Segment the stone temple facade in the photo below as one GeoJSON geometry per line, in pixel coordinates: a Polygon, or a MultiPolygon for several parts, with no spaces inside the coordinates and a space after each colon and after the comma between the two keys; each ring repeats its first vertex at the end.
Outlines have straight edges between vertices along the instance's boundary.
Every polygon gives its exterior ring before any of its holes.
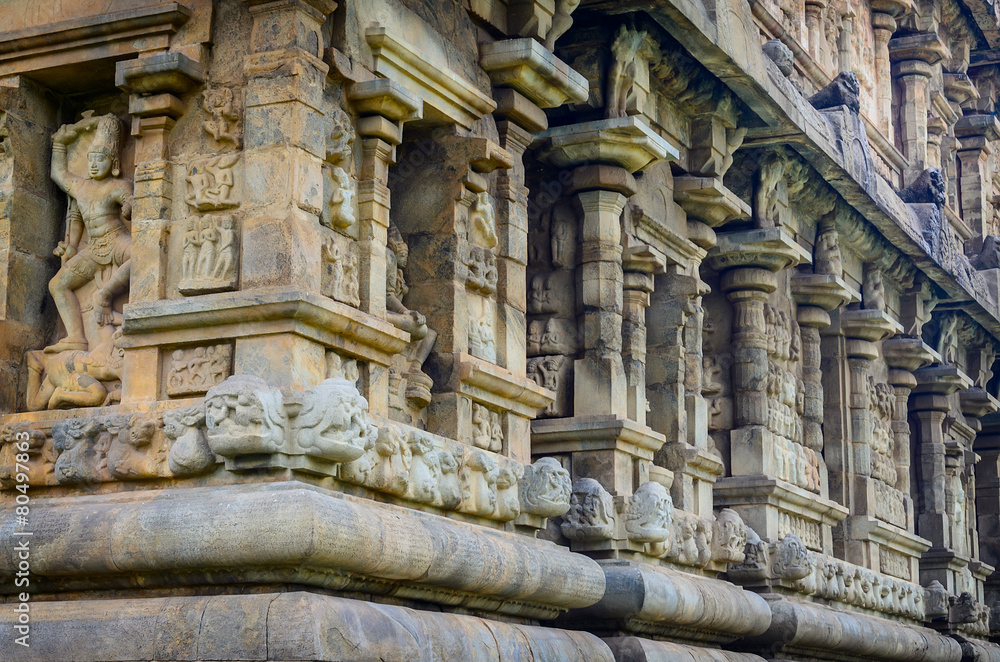
{"type": "Polygon", "coordinates": [[[182,661],[670,661],[853,660],[959,662],[1000,661],[1000,371],[993,377],[1000,348],[1000,4],[975,0],[0,0],[0,660],[69,662],[182,661]]]}

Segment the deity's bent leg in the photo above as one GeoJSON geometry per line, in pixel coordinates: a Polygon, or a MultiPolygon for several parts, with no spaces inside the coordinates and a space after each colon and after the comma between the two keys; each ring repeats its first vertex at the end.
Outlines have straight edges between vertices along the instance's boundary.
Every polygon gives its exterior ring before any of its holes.
{"type": "Polygon", "coordinates": [[[60,317],[67,331],[67,336],[56,344],[45,349],[45,353],[56,353],[69,350],[88,350],[88,344],[84,331],[81,308],[74,290],[89,282],[86,277],[64,266],[52,279],[49,283],[49,290],[54,300],[60,317]]]}

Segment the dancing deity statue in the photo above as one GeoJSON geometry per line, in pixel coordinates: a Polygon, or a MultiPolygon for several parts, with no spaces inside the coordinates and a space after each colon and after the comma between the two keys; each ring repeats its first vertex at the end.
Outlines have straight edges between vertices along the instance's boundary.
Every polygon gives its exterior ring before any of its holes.
{"type": "Polygon", "coordinates": [[[122,217],[130,217],[132,202],[132,183],[120,175],[121,131],[119,121],[111,114],[95,117],[89,111],[78,123],[61,127],[53,136],[53,150],[51,164],[51,177],[69,197],[66,240],[60,242],[54,252],[62,261],[61,267],[49,284],[49,289],[67,333],[66,337],[46,349],[46,353],[89,349],[80,302],[75,291],[93,281],[97,284],[92,301],[98,326],[111,323],[113,318],[112,303],[115,296],[129,287],[131,234],[122,217]],[[93,132],[94,136],[87,152],[88,169],[87,176],[79,176],[68,171],[67,147],[88,132],[93,132]],[[84,231],[87,241],[82,244],[84,231]]]}

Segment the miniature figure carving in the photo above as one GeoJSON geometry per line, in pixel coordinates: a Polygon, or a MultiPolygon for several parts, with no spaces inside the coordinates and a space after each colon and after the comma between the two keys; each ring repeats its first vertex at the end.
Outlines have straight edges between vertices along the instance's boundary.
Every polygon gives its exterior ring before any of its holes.
{"type": "Polygon", "coordinates": [[[388,235],[388,247],[386,265],[386,319],[398,328],[410,334],[410,341],[405,354],[409,366],[405,373],[407,401],[420,410],[430,404],[432,381],[422,370],[423,365],[432,350],[438,334],[428,327],[424,315],[405,306],[403,300],[409,290],[404,275],[408,259],[408,247],[394,224],[390,224],[388,235]]]}
{"type": "Polygon", "coordinates": [[[181,279],[178,285],[179,291],[184,294],[195,294],[215,292],[234,288],[236,284],[236,262],[238,251],[235,226],[237,221],[233,215],[222,215],[188,219],[183,239],[181,279]]]}
{"type": "Polygon", "coordinates": [[[461,481],[459,477],[459,462],[456,458],[456,454],[461,452],[444,449],[440,451],[440,460],[441,474],[439,480],[439,492],[440,506],[448,510],[455,510],[462,504],[462,492],[461,481]]]}
{"type": "Polygon", "coordinates": [[[29,428],[25,423],[5,425],[0,430],[0,490],[8,490],[21,483],[16,479],[19,472],[27,475],[29,485],[41,485],[54,483],[52,476],[57,455],[53,445],[43,432],[29,428]]]}
{"type": "Polygon", "coordinates": [[[432,437],[412,430],[409,435],[409,445],[411,457],[411,462],[409,474],[409,488],[408,497],[415,501],[430,504],[436,503],[439,498],[439,486],[441,474],[441,460],[432,437]]]}
{"type": "Polygon", "coordinates": [[[817,236],[815,249],[814,270],[816,274],[827,274],[842,278],[843,268],[837,231],[832,228],[828,228],[817,236]]]}
{"type": "Polygon", "coordinates": [[[495,452],[499,452],[502,448],[504,439],[502,426],[499,413],[491,411],[486,407],[477,403],[473,403],[473,416],[472,420],[473,428],[473,445],[477,447],[495,452]]]}
{"type": "Polygon", "coordinates": [[[63,264],[48,285],[67,334],[65,338],[45,349],[46,353],[54,354],[70,350],[87,350],[89,346],[82,310],[92,307],[98,327],[113,322],[112,304],[116,296],[128,292],[130,272],[131,235],[122,218],[130,218],[132,205],[132,182],[120,176],[121,131],[117,118],[110,114],[95,118],[89,110],[81,121],[71,125],[63,125],[53,136],[51,177],[70,199],[67,215],[67,234],[54,251],[63,264]],[[67,147],[88,132],[93,132],[94,136],[88,150],[88,173],[85,178],[72,173],[68,170],[67,147]],[[91,300],[80,302],[76,291],[91,282],[96,284],[91,300]],[[80,246],[85,231],[87,238],[86,245],[80,246]]]}
{"type": "Polygon", "coordinates": [[[572,483],[569,472],[554,458],[545,457],[526,467],[521,486],[521,509],[527,513],[544,517],[553,517],[565,514],[569,508],[572,483]]]}
{"type": "Polygon", "coordinates": [[[551,226],[551,260],[554,267],[559,268],[573,267],[574,248],[573,241],[572,218],[564,218],[564,215],[557,212],[564,207],[553,207],[551,226]]]}
{"type": "Polygon", "coordinates": [[[715,517],[712,551],[712,559],[724,563],[740,563],[744,561],[746,545],[749,529],[737,512],[729,508],[725,508],[715,517]]]}
{"type": "Polygon", "coordinates": [[[296,419],[298,430],[298,444],[308,454],[336,462],[349,462],[362,457],[369,440],[377,438],[378,430],[368,419],[368,403],[353,383],[341,378],[330,378],[303,394],[302,407],[296,419]]]}
{"type": "Polygon", "coordinates": [[[206,392],[210,388],[222,382],[229,376],[232,362],[232,344],[220,344],[175,350],[171,354],[170,367],[167,376],[167,393],[171,396],[188,395],[206,392]]]}
{"type": "Polygon", "coordinates": [[[533,314],[552,313],[559,313],[559,302],[554,295],[551,283],[551,276],[545,276],[540,274],[535,276],[531,281],[530,291],[528,297],[528,312],[533,314]]]}
{"type": "MultiPolygon", "coordinates": [[[[560,392],[560,372],[567,358],[560,354],[552,355],[532,358],[527,361],[527,376],[535,381],[538,385],[555,392],[558,396],[560,392]]],[[[563,414],[560,403],[560,398],[558,397],[542,411],[542,415],[551,416],[558,416],[563,414]]]]}
{"type": "Polygon", "coordinates": [[[186,198],[187,204],[197,211],[215,211],[237,207],[240,203],[230,197],[234,183],[234,168],[240,157],[239,153],[231,153],[192,162],[186,180],[189,188],[186,198]]]}
{"type": "Polygon", "coordinates": [[[611,539],[614,534],[614,506],[611,496],[598,481],[590,478],[582,478],[573,483],[569,510],[563,517],[561,528],[562,535],[573,541],[593,541],[611,539]]]}
{"type": "Polygon", "coordinates": [[[355,205],[355,188],[349,173],[353,157],[354,131],[349,118],[342,111],[335,114],[332,129],[327,141],[325,170],[328,171],[331,186],[326,213],[321,215],[321,221],[328,227],[345,230],[356,224],[355,205]]]}
{"type": "Polygon", "coordinates": [[[957,360],[957,354],[958,334],[957,329],[960,316],[953,314],[942,316],[940,326],[937,347],[937,352],[941,355],[942,359],[945,363],[955,364],[957,360]]]}
{"type": "Polygon", "coordinates": [[[626,513],[625,529],[629,539],[636,542],[645,543],[662,543],[668,539],[673,511],[673,501],[662,484],[651,481],[642,484],[631,497],[626,513]]]}
{"type": "Polygon", "coordinates": [[[205,402],[208,443],[213,452],[224,457],[236,457],[240,455],[274,452],[282,448],[287,421],[280,392],[271,388],[259,377],[248,375],[234,375],[208,391],[205,402]]]}
{"type": "Polygon", "coordinates": [[[207,88],[204,93],[202,104],[204,110],[211,118],[204,121],[202,125],[205,132],[212,136],[215,141],[222,143],[228,142],[235,146],[239,147],[239,136],[237,130],[237,123],[239,119],[239,114],[232,89],[226,88],[207,88]]]}
{"type": "Polygon", "coordinates": [[[776,228],[777,221],[778,185],[784,173],[785,163],[780,157],[770,155],[761,160],[755,183],[753,211],[756,228],[776,228]]]}
{"type": "Polygon", "coordinates": [[[204,428],[205,420],[205,408],[200,406],[192,406],[168,411],[163,414],[164,433],[172,441],[168,458],[168,464],[171,472],[178,476],[198,475],[209,472],[218,460],[207,442],[204,428]]]}
{"type": "Polygon", "coordinates": [[[498,239],[495,228],[495,211],[488,193],[484,191],[477,194],[469,213],[469,242],[491,251],[498,246],[498,239]]]}
{"type": "Polygon", "coordinates": [[[479,192],[476,197],[469,212],[468,244],[463,262],[467,269],[466,280],[468,287],[485,295],[489,295],[496,291],[498,277],[495,253],[498,242],[495,227],[495,211],[487,192],[479,192]]]}
{"type": "Polygon", "coordinates": [[[325,267],[323,275],[322,290],[324,295],[351,306],[356,307],[360,305],[358,256],[348,249],[342,249],[334,236],[328,236],[323,238],[322,255],[325,267]]]}
{"type": "Polygon", "coordinates": [[[865,278],[862,287],[862,296],[865,309],[874,310],[885,311],[885,294],[882,273],[880,269],[876,268],[866,268],[865,278]]]}
{"type": "Polygon", "coordinates": [[[492,319],[488,317],[483,317],[478,320],[469,320],[468,340],[469,352],[472,355],[490,362],[496,362],[495,337],[494,339],[492,319]]]}

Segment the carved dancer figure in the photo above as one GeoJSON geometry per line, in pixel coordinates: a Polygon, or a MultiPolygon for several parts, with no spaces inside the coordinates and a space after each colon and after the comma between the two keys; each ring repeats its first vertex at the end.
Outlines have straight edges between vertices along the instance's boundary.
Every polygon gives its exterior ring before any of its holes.
{"type": "Polygon", "coordinates": [[[206,89],[202,105],[204,110],[211,118],[203,122],[203,129],[218,142],[229,142],[238,146],[239,142],[236,126],[239,116],[236,106],[233,91],[228,88],[218,88],[214,89],[206,89]]]}
{"type": "Polygon", "coordinates": [[[421,368],[432,349],[438,333],[428,327],[422,314],[407,308],[402,301],[408,291],[403,272],[408,261],[408,248],[395,224],[390,224],[388,240],[386,279],[386,305],[388,321],[398,328],[411,334],[411,343],[406,353],[411,365],[408,374],[422,373],[421,368]]]}
{"type": "Polygon", "coordinates": [[[69,226],[66,241],[60,242],[54,253],[62,258],[63,264],[49,284],[49,289],[68,335],[64,339],[44,350],[48,353],[88,349],[80,303],[74,291],[96,279],[99,285],[93,300],[99,326],[112,322],[112,301],[115,295],[129,288],[131,236],[121,217],[130,217],[132,204],[132,182],[119,176],[120,127],[117,118],[110,114],[95,118],[88,110],[83,120],[72,125],[64,125],[54,134],[50,177],[75,201],[80,217],[68,216],[69,226]],[[88,177],[81,177],[68,171],[67,146],[91,130],[95,135],[88,151],[88,177]],[[87,234],[87,246],[79,248],[85,230],[87,234]]]}

